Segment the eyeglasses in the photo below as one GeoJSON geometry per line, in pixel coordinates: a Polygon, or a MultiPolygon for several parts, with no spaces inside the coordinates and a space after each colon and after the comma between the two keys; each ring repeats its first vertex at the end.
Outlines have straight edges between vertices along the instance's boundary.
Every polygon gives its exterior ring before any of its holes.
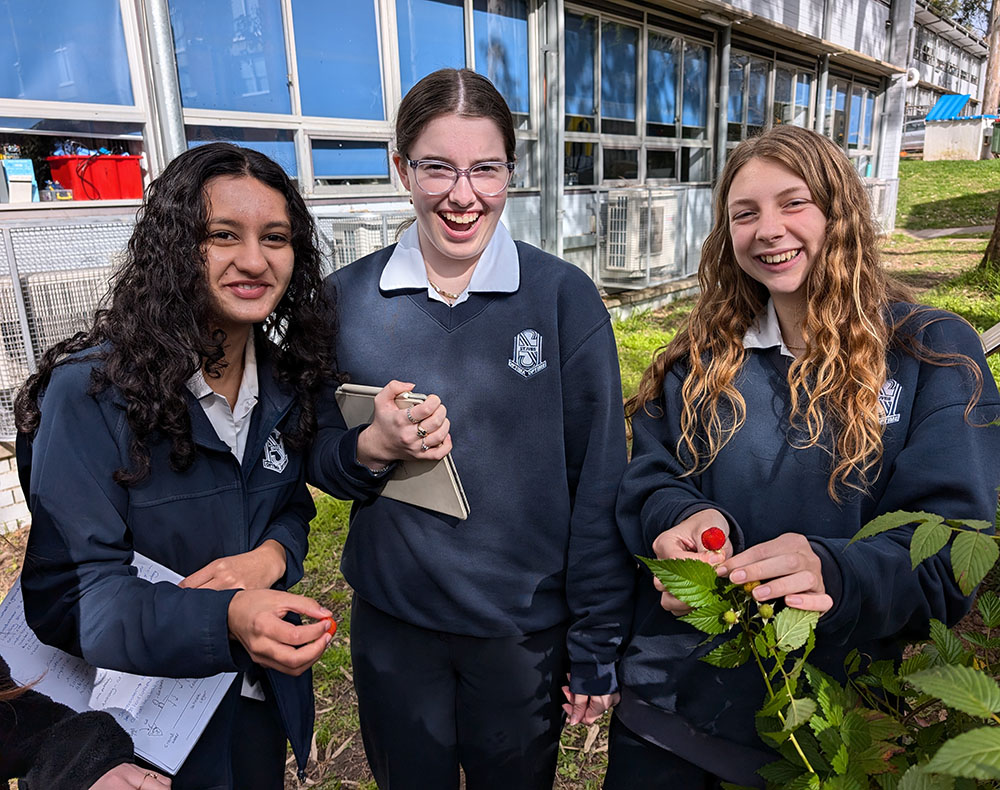
{"type": "Polygon", "coordinates": [[[506,189],[510,182],[515,165],[513,162],[482,162],[468,169],[459,169],[448,163],[435,160],[407,160],[409,165],[414,171],[416,184],[427,195],[440,195],[448,192],[455,186],[460,176],[467,176],[473,190],[478,194],[485,197],[498,195],[506,189]]]}

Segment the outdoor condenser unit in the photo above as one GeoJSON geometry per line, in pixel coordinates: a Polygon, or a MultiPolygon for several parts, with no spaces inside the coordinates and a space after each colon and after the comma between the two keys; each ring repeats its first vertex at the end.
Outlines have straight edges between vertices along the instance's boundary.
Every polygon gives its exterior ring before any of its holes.
{"type": "Polygon", "coordinates": [[[672,190],[621,189],[610,190],[600,209],[600,226],[602,230],[601,262],[605,275],[633,278],[643,277],[657,270],[674,270],[676,261],[677,194],[672,190]]]}

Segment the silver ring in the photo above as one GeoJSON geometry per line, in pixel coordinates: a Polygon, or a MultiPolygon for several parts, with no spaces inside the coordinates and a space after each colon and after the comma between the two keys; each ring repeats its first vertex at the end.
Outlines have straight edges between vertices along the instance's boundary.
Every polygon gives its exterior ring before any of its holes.
{"type": "Polygon", "coordinates": [[[430,449],[426,443],[422,441],[421,444],[421,451],[427,452],[430,449]]]}
{"type": "Polygon", "coordinates": [[[413,407],[406,407],[406,416],[409,422],[413,424],[419,424],[420,421],[412,417],[411,408],[413,407]]]}
{"type": "Polygon", "coordinates": [[[424,429],[418,424],[416,428],[416,432],[418,437],[422,439],[428,435],[428,431],[424,429]]]}

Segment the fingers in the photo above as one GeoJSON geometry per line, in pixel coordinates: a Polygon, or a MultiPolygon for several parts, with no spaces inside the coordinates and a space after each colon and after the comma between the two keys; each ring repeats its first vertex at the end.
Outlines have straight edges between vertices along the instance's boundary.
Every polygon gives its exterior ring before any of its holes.
{"type": "Polygon", "coordinates": [[[172,786],[171,779],[158,773],[131,763],[124,763],[116,766],[101,776],[94,784],[90,786],[89,790],[163,790],[172,786]]]}
{"type": "Polygon", "coordinates": [[[692,611],[692,608],[668,592],[664,591],[661,595],[661,599],[660,603],[662,608],[668,612],[676,616],[682,616],[692,611]]]}
{"type": "Polygon", "coordinates": [[[230,633],[244,646],[255,662],[291,675],[299,675],[316,662],[333,637],[329,630],[332,613],[308,598],[274,590],[244,590],[237,593],[230,602],[228,616],[230,633]],[[288,612],[296,612],[319,621],[310,624],[296,625],[283,619],[288,612]]]}
{"type": "Polygon", "coordinates": [[[756,545],[730,558],[716,568],[717,573],[722,576],[728,575],[731,582],[741,584],[757,581],[761,583],[752,590],[753,597],[759,601],[783,598],[788,605],[797,608],[824,612],[833,607],[832,598],[826,594],[822,571],[822,563],[805,536],[794,533],[786,533],[772,540],[756,545]]]}
{"type": "Polygon", "coordinates": [[[567,716],[567,724],[572,725],[581,724],[590,725],[597,721],[603,714],[620,700],[620,695],[616,693],[609,695],[592,696],[572,693],[567,686],[562,686],[562,691],[567,700],[562,707],[567,716]]]}

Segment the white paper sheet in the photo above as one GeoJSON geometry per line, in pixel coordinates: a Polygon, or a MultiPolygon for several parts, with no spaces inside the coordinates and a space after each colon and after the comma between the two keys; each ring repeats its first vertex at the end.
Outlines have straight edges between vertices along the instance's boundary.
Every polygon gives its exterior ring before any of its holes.
{"type": "MultiPolygon", "coordinates": [[[[235,677],[235,673],[224,673],[207,678],[183,679],[148,677],[93,667],[81,659],[41,643],[25,622],[19,578],[0,605],[0,652],[11,668],[12,679],[21,684],[37,681],[34,689],[77,711],[107,710],[132,737],[137,754],[171,774],[176,773],[190,752],[235,677]]],[[[150,581],[176,583],[182,577],[162,566],[136,553],[134,564],[140,577],[150,581]]]]}

